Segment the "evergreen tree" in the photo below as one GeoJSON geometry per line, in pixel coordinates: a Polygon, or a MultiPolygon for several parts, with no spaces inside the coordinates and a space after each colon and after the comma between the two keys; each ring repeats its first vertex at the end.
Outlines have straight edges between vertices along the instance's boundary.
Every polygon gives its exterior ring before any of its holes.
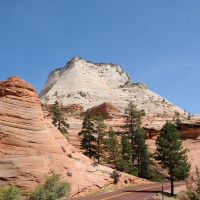
{"type": "Polygon", "coordinates": [[[111,127],[108,133],[108,139],[107,137],[104,141],[104,148],[107,154],[107,158],[106,159],[108,164],[112,164],[115,168],[116,169],[118,169],[118,164],[121,152],[121,145],[120,145],[116,135],[112,128],[111,127]]]}
{"type": "Polygon", "coordinates": [[[125,172],[129,174],[136,175],[136,174],[132,161],[132,150],[130,142],[128,141],[128,137],[124,134],[122,134],[121,141],[121,154],[119,162],[119,170],[125,172]]]}
{"type": "Polygon", "coordinates": [[[93,121],[94,119],[94,117],[91,112],[87,111],[82,124],[82,131],[78,133],[80,134],[78,135],[83,135],[83,137],[81,141],[81,148],[85,150],[84,154],[90,158],[95,157],[97,156],[96,151],[96,139],[94,135],[96,132],[93,121]]]}
{"type": "Polygon", "coordinates": [[[137,171],[137,175],[142,178],[150,178],[151,171],[150,166],[154,164],[152,160],[152,154],[148,152],[148,147],[145,143],[144,134],[145,136],[145,130],[140,127],[138,127],[135,132],[133,143],[133,153],[134,165],[137,171]]]}
{"type": "Polygon", "coordinates": [[[149,178],[151,173],[150,166],[153,165],[152,156],[153,155],[148,152],[148,148],[145,142],[144,135],[145,137],[145,131],[141,128],[142,118],[145,114],[144,110],[138,110],[136,105],[134,105],[132,101],[130,101],[127,108],[125,110],[125,123],[126,133],[128,136],[130,140],[131,147],[132,153],[131,158],[134,171],[137,171],[138,176],[141,177],[145,178],[149,178]]]}
{"type": "Polygon", "coordinates": [[[166,123],[161,130],[159,136],[156,141],[157,150],[156,148],[155,158],[160,161],[161,166],[168,171],[170,180],[171,182],[171,195],[174,195],[174,187],[173,182],[176,180],[183,180],[189,176],[190,169],[190,165],[187,160],[187,154],[186,156],[187,149],[183,150],[182,143],[181,139],[180,141],[180,136],[177,131],[175,125],[169,122],[166,122],[166,123]]]}
{"type": "Polygon", "coordinates": [[[101,155],[103,152],[103,148],[102,148],[104,136],[105,136],[105,132],[106,124],[104,123],[104,119],[102,115],[100,113],[96,115],[95,116],[95,126],[97,134],[97,159],[98,163],[100,163],[100,159],[101,155]]]}
{"type": "Polygon", "coordinates": [[[129,161],[130,159],[131,161],[132,151],[132,150],[130,142],[128,141],[128,137],[124,134],[122,134],[121,140],[122,150],[121,155],[122,153],[123,160],[129,161]]]}
{"type": "Polygon", "coordinates": [[[126,129],[126,135],[127,133],[131,141],[132,155],[132,162],[134,162],[133,148],[134,144],[134,136],[137,128],[141,126],[141,122],[142,116],[146,115],[145,114],[144,110],[137,110],[137,106],[131,101],[130,101],[127,108],[125,108],[125,124],[124,128],[126,129]]]}
{"type": "Polygon", "coordinates": [[[63,134],[68,133],[66,128],[69,128],[70,127],[68,123],[66,123],[64,116],[64,114],[59,106],[58,102],[56,101],[54,105],[51,106],[49,112],[48,116],[52,116],[52,124],[57,127],[59,131],[63,134]]]}

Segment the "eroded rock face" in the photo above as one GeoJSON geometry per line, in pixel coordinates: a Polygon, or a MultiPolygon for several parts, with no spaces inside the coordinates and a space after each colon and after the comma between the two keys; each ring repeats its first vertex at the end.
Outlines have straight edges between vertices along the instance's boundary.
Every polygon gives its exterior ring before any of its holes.
{"type": "MultiPolygon", "coordinates": [[[[35,188],[34,187],[44,181],[44,174],[51,174],[53,170],[62,175],[62,179],[72,183],[72,189],[71,196],[82,196],[99,189],[113,184],[113,180],[109,177],[113,170],[107,167],[99,165],[95,167],[92,166],[93,161],[82,154],[66,140],[66,139],[52,124],[50,119],[44,119],[43,113],[35,89],[23,80],[15,76],[5,81],[0,82],[0,149],[0,187],[10,184],[14,184],[20,187],[24,191],[35,188]],[[67,175],[68,171],[72,173],[72,177],[67,175]],[[77,189],[77,185],[79,186],[79,190],[77,189]]],[[[123,185],[125,179],[130,183],[136,184],[145,183],[149,182],[136,177],[121,173],[121,179],[118,185],[123,185]]]]}
{"type": "Polygon", "coordinates": [[[191,139],[195,140],[198,139],[199,135],[200,137],[200,124],[182,124],[180,125],[179,126],[178,131],[180,134],[182,139],[191,139]]]}
{"type": "Polygon", "coordinates": [[[18,78],[17,76],[13,76],[8,79],[8,80],[0,82],[0,97],[8,97],[9,99],[13,99],[25,102],[28,102],[33,103],[39,105],[40,103],[40,102],[37,96],[37,93],[34,87],[33,87],[29,84],[23,80],[18,78]]]}
{"type": "Polygon", "coordinates": [[[146,113],[155,113],[157,112],[161,114],[165,111],[167,113],[174,113],[174,109],[175,110],[183,115],[184,111],[168,101],[162,97],[156,94],[148,89],[145,84],[141,83],[133,83],[130,79],[129,75],[118,65],[112,64],[100,63],[100,64],[87,61],[79,57],[74,57],[71,61],[66,64],[63,68],[57,69],[51,72],[40,94],[40,98],[43,103],[52,104],[57,100],[61,102],[65,107],[74,103],[78,104],[86,110],[92,107],[102,105],[105,101],[110,103],[123,113],[125,108],[129,101],[133,101],[138,107],[138,109],[144,109],[146,113]]]}

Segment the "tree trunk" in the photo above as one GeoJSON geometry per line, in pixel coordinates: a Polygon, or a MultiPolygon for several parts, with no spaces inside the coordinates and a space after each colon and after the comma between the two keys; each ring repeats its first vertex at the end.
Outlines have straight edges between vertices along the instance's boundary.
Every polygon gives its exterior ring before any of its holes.
{"type": "Polygon", "coordinates": [[[133,139],[134,141],[133,136],[134,132],[133,134],[134,130],[133,132],[133,118],[131,115],[131,131],[130,129],[131,133],[131,141],[132,155],[132,161],[134,164],[134,155],[133,150],[134,152],[133,147],[133,139]]]}
{"type": "Polygon", "coordinates": [[[100,152],[100,137],[99,139],[100,135],[99,137],[100,133],[98,136],[98,156],[97,154],[98,160],[98,165],[100,162],[100,158],[99,160],[100,154],[99,156],[100,152]]]}
{"type": "Polygon", "coordinates": [[[89,144],[89,157],[91,160],[92,155],[91,157],[91,145],[90,141],[91,139],[89,134],[89,142],[88,140],[89,144]]]}
{"type": "Polygon", "coordinates": [[[173,178],[171,178],[171,196],[174,196],[174,191],[173,178]]]}
{"type": "Polygon", "coordinates": [[[141,177],[140,162],[140,157],[138,156],[137,160],[138,158],[138,164],[137,162],[138,166],[137,165],[138,172],[138,177],[141,177]]]}
{"type": "Polygon", "coordinates": [[[58,122],[58,128],[60,131],[60,124],[61,124],[59,119],[58,122]]]}

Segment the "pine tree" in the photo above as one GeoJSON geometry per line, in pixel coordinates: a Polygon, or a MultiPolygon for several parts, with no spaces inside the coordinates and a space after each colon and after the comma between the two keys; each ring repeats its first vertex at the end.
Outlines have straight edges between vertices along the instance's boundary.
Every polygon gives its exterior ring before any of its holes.
{"type": "Polygon", "coordinates": [[[145,178],[149,178],[151,173],[150,166],[154,164],[151,158],[152,158],[152,154],[149,154],[147,144],[146,146],[144,137],[145,133],[141,126],[142,122],[142,118],[145,114],[144,110],[138,110],[136,105],[134,105],[132,101],[130,101],[127,108],[125,110],[125,123],[126,133],[128,136],[130,141],[132,152],[131,158],[134,171],[137,171],[138,176],[141,177],[145,178]]]}
{"type": "Polygon", "coordinates": [[[59,109],[59,105],[57,101],[56,101],[54,105],[51,106],[49,112],[48,116],[52,116],[52,124],[57,127],[59,131],[63,134],[68,133],[66,128],[69,128],[70,127],[68,123],[66,123],[64,116],[64,114],[60,108],[59,109]]]}
{"type": "Polygon", "coordinates": [[[153,155],[152,154],[148,152],[148,147],[145,143],[144,134],[145,136],[145,131],[140,127],[138,127],[135,132],[133,143],[133,153],[134,165],[137,171],[137,175],[142,178],[150,178],[151,171],[150,166],[154,164],[152,160],[153,155]]]}
{"type": "Polygon", "coordinates": [[[100,162],[100,158],[103,152],[103,147],[102,149],[103,144],[103,140],[105,135],[105,131],[106,125],[104,122],[104,120],[103,116],[99,113],[100,114],[95,115],[94,120],[95,118],[95,126],[97,134],[97,160],[99,164],[100,162]]]}
{"type": "Polygon", "coordinates": [[[94,157],[94,159],[97,155],[96,150],[96,139],[94,135],[96,132],[93,121],[94,119],[94,117],[91,112],[86,112],[86,114],[83,121],[82,126],[82,131],[78,133],[80,134],[78,135],[83,135],[83,137],[81,141],[81,148],[85,150],[84,154],[90,158],[94,157]]]}
{"type": "Polygon", "coordinates": [[[141,122],[142,116],[146,115],[145,114],[144,110],[137,110],[137,106],[131,101],[130,101],[127,108],[125,108],[125,124],[124,128],[126,129],[126,133],[129,137],[131,141],[132,153],[132,162],[134,162],[133,148],[134,142],[134,136],[137,128],[141,126],[141,122]]]}
{"type": "Polygon", "coordinates": [[[132,162],[132,150],[130,142],[128,141],[128,137],[124,134],[122,134],[121,141],[121,154],[119,162],[119,170],[125,172],[129,174],[136,175],[136,170],[135,172],[134,166],[132,162]]]}
{"type": "Polygon", "coordinates": [[[159,136],[156,141],[156,145],[157,147],[155,155],[155,158],[160,161],[159,163],[161,164],[162,168],[167,170],[169,174],[169,178],[171,182],[171,195],[174,195],[174,187],[173,182],[176,180],[183,180],[189,176],[190,169],[190,165],[187,160],[187,154],[186,156],[187,149],[183,150],[182,143],[181,139],[180,141],[180,136],[177,131],[175,125],[169,122],[166,122],[166,123],[161,130],[159,136]]]}
{"type": "Polygon", "coordinates": [[[108,139],[107,137],[104,141],[104,148],[108,156],[106,157],[107,163],[112,165],[116,168],[114,169],[118,169],[118,164],[121,152],[121,146],[119,142],[115,133],[112,128],[110,128],[108,134],[108,139]]]}

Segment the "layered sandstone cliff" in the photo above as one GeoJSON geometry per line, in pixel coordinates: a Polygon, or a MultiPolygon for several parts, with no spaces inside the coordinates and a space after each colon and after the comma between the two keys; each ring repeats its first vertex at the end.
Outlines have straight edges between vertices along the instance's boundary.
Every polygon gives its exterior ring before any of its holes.
{"type": "MultiPolygon", "coordinates": [[[[110,178],[111,168],[106,167],[99,165],[95,167],[92,166],[93,161],[86,157],[82,154],[66,140],[66,139],[52,124],[50,119],[44,119],[43,113],[40,104],[36,91],[32,86],[16,76],[14,76],[5,81],[0,81],[0,159],[0,187],[10,184],[14,184],[26,191],[29,189],[33,188],[44,181],[44,174],[50,174],[54,171],[61,174],[63,179],[72,183],[72,196],[82,196],[99,189],[113,184],[113,180],[110,178]]],[[[122,173],[121,172],[120,185],[123,185],[125,178],[130,183],[139,184],[147,181],[122,173]]]]}

